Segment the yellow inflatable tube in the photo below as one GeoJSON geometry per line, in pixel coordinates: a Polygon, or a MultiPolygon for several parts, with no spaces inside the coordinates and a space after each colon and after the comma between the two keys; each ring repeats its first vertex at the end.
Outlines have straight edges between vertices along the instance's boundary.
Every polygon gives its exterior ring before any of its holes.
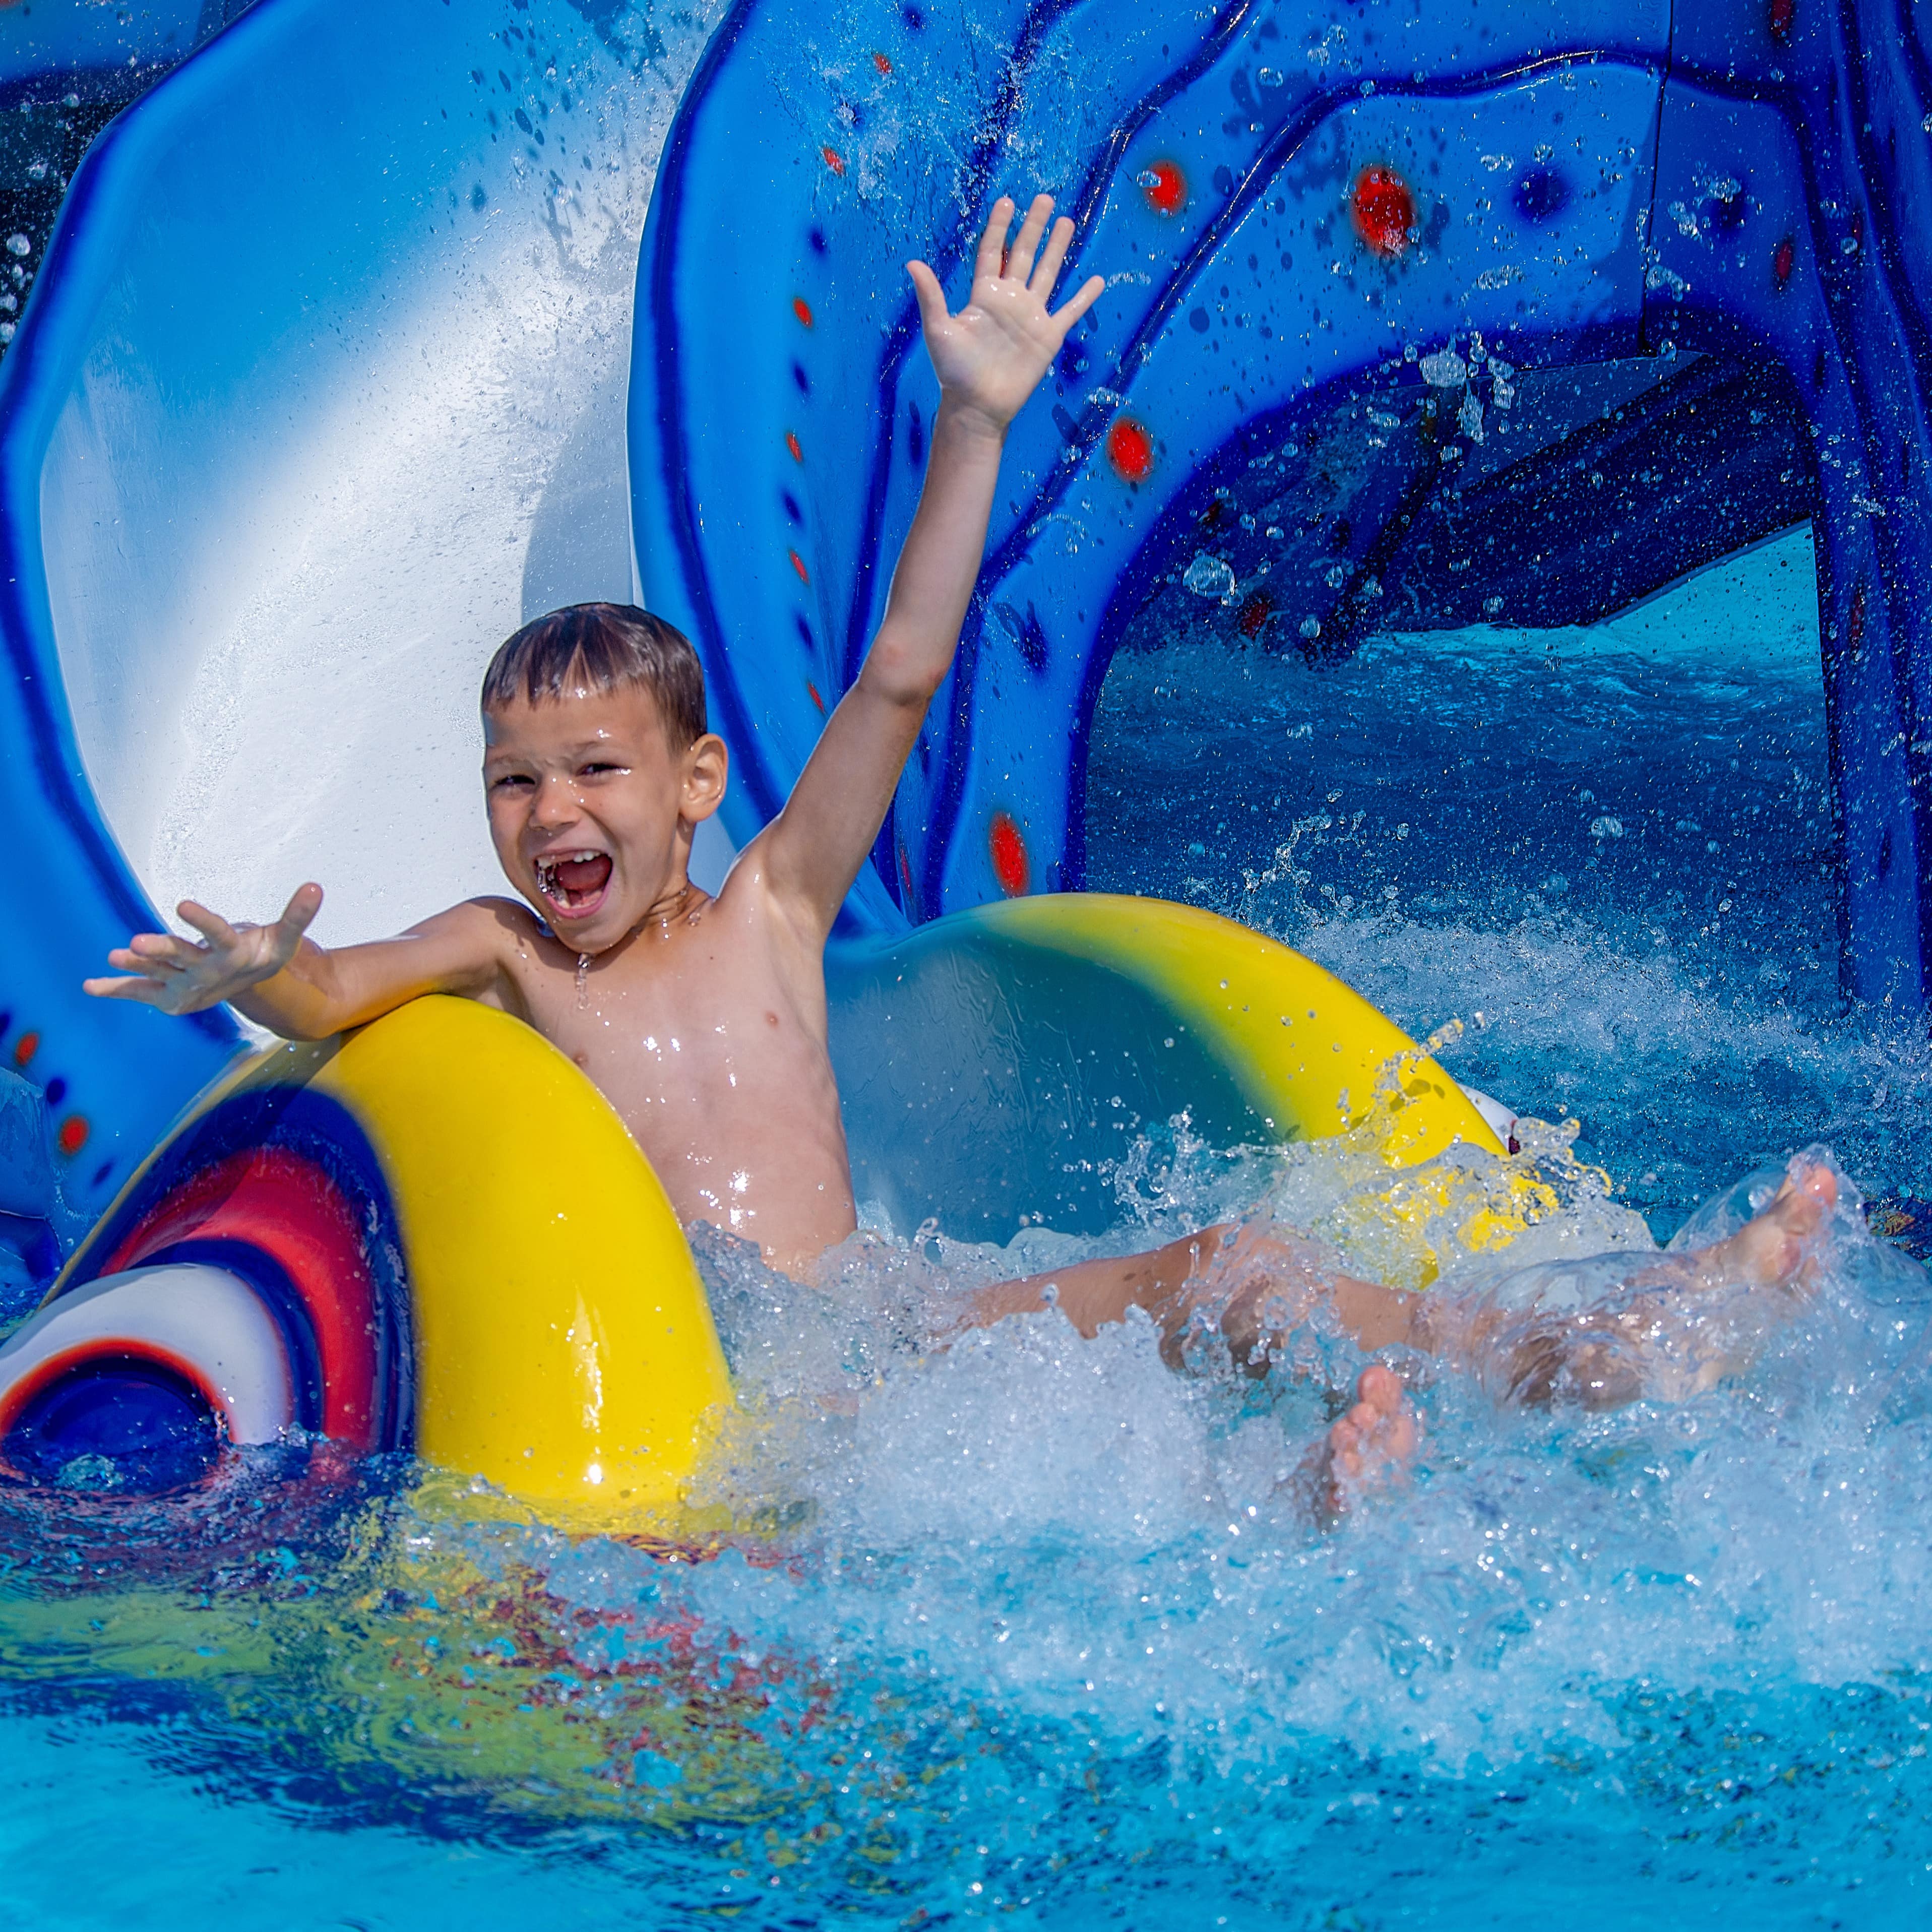
{"type": "Polygon", "coordinates": [[[602,1514],[661,1514],[675,1503],[731,1390],[705,1292],[680,1226],[659,1182],[609,1102],[567,1058],[519,1022],[466,1000],[422,998],[350,1036],[310,1084],[343,1102],[364,1128],[389,1180],[406,1250],[414,1306],[416,1448],[430,1462],[484,1478],[521,1498],[602,1514]]]}
{"type": "Polygon", "coordinates": [[[1384,1108],[1384,1156],[1391,1168],[1418,1165],[1461,1143],[1502,1154],[1494,1132],[1455,1082],[1385,1016],[1315,962],[1250,928],[1194,907],[1122,896],[1071,894],[1012,900],[968,915],[990,932],[1090,962],[1143,987],[1221,1048],[1229,1070],[1266,1126],[1283,1139],[1317,1138],[1348,1132],[1384,1108]]]}
{"type": "MultiPolygon", "coordinates": [[[[458,1476],[477,1476],[566,1525],[678,1534],[687,1492],[733,1393],[702,1283],[672,1206],[610,1105],[573,1064],[524,1024],[471,1002],[429,997],[333,1042],[280,1046],[248,1059],[203,1096],[139,1172],[55,1284],[54,1299],[102,1275],[177,1262],[231,1269],[292,1318],[290,1361],[321,1388],[302,1425],[364,1448],[406,1448],[458,1476]]],[[[997,1192],[1002,1160],[1020,1223],[1057,1178],[1101,1174],[1128,1118],[1108,1088],[1132,1086],[1142,1120],[1195,1110],[1219,1146],[1264,1134],[1286,1142],[1354,1134],[1389,1178],[1354,1187],[1337,1238],[1387,1280],[1420,1286],[1437,1271],[1445,1239],[1478,1250],[1497,1246],[1540,1210],[1541,1184],[1511,1167],[1438,1160],[1460,1146],[1500,1156],[1493,1132],[1454,1081],[1386,1018],[1312,962],[1250,930],[1195,908],[1126,898],[1060,895],[980,908],[848,958],[833,972],[835,1037],[842,1012],[855,1057],[840,1066],[850,1125],[870,1118],[873,1161],[909,1174],[938,1150],[908,1184],[907,1226],[997,1192]],[[868,1076],[889,1083],[851,1105],[868,1076]]]]}
{"type": "Polygon", "coordinates": [[[1453,1250],[1480,1255],[1502,1247],[1556,1204],[1550,1188],[1523,1168],[1490,1168],[1478,1176],[1434,1162],[1459,1146],[1503,1157],[1502,1144],[1465,1091],[1423,1048],[1361,996],[1306,957],[1237,922],[1195,908],[1122,896],[1067,895],[1011,901],[969,914],[987,930],[1083,959],[1142,988],[1214,1048],[1269,1132],[1286,1142],[1371,1133],[1388,1168],[1405,1171],[1388,1186],[1345,1204],[1326,1232],[1342,1242],[1354,1264],[1403,1288],[1423,1288],[1437,1277],[1453,1250]]]}
{"type": "Polygon", "coordinates": [[[843,1022],[851,1039],[838,1064],[859,1186],[908,1228],[932,1216],[943,1232],[1002,1241],[1031,1222],[1098,1234],[1118,1222],[1120,1203],[1111,1179],[1132,1163],[1132,1138],[1175,1123],[1214,1148],[1349,1138],[1376,1174],[1342,1182],[1348,1198],[1322,1225],[1357,1268],[1408,1288],[1426,1285],[1456,1252],[1488,1252],[1548,1209],[1552,1197],[1522,1163],[1513,1165],[1474,1102],[1432,1058],[1383,1014],[1312,961],[1238,922],[1192,907],[1126,896],[1070,894],[1017,898],[939,920],[889,945],[832,960],[835,1053],[843,1022]]]}
{"type": "Polygon", "coordinates": [[[668,1198],[616,1114],[576,1066],[520,1022],[464,1000],[423,998],[336,1040],[280,1046],[248,1058],[203,1095],[136,1174],[55,1283],[52,1300],[105,1273],[182,1258],[213,1258],[256,1283],[305,1331],[298,1355],[323,1382],[320,1427],[365,1448],[407,1448],[442,1468],[485,1480],[563,1522],[673,1529],[682,1492],[732,1391],[701,1280],[668,1198]],[[366,1400],[343,1402],[343,1384],[369,1384],[366,1400]],[[386,1354],[395,1392],[386,1406],[380,1389],[386,1354]]]}

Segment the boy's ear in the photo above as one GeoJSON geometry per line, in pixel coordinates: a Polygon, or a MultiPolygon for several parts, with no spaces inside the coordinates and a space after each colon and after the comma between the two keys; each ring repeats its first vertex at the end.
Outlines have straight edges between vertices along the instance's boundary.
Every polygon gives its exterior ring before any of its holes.
{"type": "Polygon", "coordinates": [[[694,742],[685,755],[685,773],[680,815],[694,824],[710,818],[716,811],[724,795],[728,777],[728,749],[722,737],[708,732],[694,742]]]}

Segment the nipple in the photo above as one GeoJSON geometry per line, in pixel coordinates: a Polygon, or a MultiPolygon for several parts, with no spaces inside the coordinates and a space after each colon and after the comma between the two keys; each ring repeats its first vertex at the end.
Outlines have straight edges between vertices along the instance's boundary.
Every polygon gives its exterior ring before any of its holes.
{"type": "Polygon", "coordinates": [[[576,996],[575,1003],[577,1011],[586,1010],[588,1004],[588,976],[591,962],[591,955],[584,952],[578,956],[575,982],[576,996]]]}

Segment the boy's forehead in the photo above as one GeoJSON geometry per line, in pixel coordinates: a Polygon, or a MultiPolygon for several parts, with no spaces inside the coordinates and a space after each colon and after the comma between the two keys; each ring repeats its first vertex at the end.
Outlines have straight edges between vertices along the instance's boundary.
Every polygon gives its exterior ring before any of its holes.
{"type": "Polygon", "coordinates": [[[512,744],[560,746],[664,733],[662,716],[653,694],[642,684],[627,684],[605,690],[584,687],[532,702],[520,693],[502,704],[483,708],[482,716],[485,746],[493,749],[512,744]]]}

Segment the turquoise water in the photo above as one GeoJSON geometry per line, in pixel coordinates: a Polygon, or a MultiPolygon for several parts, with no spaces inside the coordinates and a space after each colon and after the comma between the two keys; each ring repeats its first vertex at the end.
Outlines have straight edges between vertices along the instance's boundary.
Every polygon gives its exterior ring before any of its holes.
{"type": "Polygon", "coordinates": [[[1828,1142],[1874,1195],[1932,1183],[1932,1157],[1918,1132],[1929,1066],[1915,1032],[1878,1012],[1844,1010],[1838,995],[1833,849],[1809,533],[1801,530],[1592,631],[1472,631],[1378,640],[1335,672],[1226,645],[1214,604],[1155,649],[1118,658],[1099,712],[1090,799],[1094,886],[1185,896],[1263,926],[1318,958],[1420,1035],[1457,1017],[1468,1029],[1448,1059],[1461,1077],[1539,1115],[1579,1114],[1585,1140],[1664,1238],[1706,1194],[1809,1138],[1828,1142]]]}
{"type": "MultiPolygon", "coordinates": [[[[1688,1402],[1591,1416],[1508,1414],[1460,1378],[1414,1364],[1426,1441],[1414,1478],[1322,1538],[1284,1482],[1357,1358],[1318,1323],[1290,1339],[1294,1375],[1238,1378],[1210,1351],[1178,1376],[1140,1324],[1084,1344],[1049,1315],[923,1353],[916,1336],[974,1282],[1064,1250],[1042,1232],[1018,1255],[862,1238],[826,1296],[788,1287],[717,1244],[704,1257],[747,1397],[747,1419],[711,1479],[714,1496],[770,1532],[695,1564],[605,1541],[572,1545],[461,1489],[414,1492],[407,1469],[348,1471],[292,1495],[271,1468],[235,1470],[197,1529],[105,1502],[0,1511],[0,1745],[14,1774],[0,1821],[0,1873],[16,1916],[60,1928],[206,1918],[241,1927],[929,1924],[1240,1927],[1528,1926],[1586,1912],[1596,1926],[1918,1924],[1932,1886],[1932,1420],[1924,1401],[1924,1276],[1846,1212],[1831,1232],[1820,1291],[1739,1382],[1688,1402]]],[[[1119,661],[1097,718],[1090,802],[1095,880],[1235,910],[1322,958],[1419,1033],[1462,1022],[1444,1054],[1459,1073],[1579,1136],[1617,1184],[1607,1197],[1576,1175],[1545,1252],[1648,1246],[1712,1195],[1820,1140],[1900,1228],[1932,1182],[1916,1129],[1932,1068],[1914,1033],[1838,1002],[1808,556],[1799,537],[1593,634],[1388,638],[1334,673],[1229,645],[1210,608],[1119,661]]],[[[1356,1179],[1339,1156],[1238,1155],[1196,1147],[1164,1128],[1120,1172],[1121,1246],[1257,1200],[1305,1218],[1356,1179]]]]}

